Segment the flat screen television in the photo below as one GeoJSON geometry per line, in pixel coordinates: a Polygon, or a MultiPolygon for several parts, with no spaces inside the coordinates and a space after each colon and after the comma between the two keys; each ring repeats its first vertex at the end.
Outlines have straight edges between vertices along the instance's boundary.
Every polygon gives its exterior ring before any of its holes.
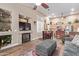
{"type": "Polygon", "coordinates": [[[26,31],[31,30],[31,25],[32,24],[28,23],[19,22],[19,30],[22,31],[26,31]]]}

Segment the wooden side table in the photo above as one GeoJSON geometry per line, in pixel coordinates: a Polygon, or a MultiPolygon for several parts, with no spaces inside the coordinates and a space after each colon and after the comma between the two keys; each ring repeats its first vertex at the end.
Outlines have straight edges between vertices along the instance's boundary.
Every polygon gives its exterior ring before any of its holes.
{"type": "Polygon", "coordinates": [[[53,36],[53,31],[43,31],[43,39],[51,39],[53,36]]]}

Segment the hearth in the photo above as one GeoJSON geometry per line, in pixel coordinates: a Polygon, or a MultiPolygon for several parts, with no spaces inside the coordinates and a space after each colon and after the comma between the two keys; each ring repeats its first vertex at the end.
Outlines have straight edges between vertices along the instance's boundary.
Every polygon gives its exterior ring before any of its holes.
{"type": "Polygon", "coordinates": [[[22,43],[26,43],[26,42],[30,41],[31,36],[30,33],[23,33],[22,36],[22,43]]]}

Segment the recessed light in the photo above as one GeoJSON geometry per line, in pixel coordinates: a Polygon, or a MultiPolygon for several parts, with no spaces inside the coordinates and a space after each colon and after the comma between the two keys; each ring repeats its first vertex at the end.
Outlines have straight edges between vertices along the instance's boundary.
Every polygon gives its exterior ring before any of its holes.
{"type": "Polygon", "coordinates": [[[75,11],[74,7],[73,9],[72,7],[71,11],[75,11]]]}
{"type": "Polygon", "coordinates": [[[42,4],[40,3],[34,3],[38,6],[40,6],[42,4]]]}

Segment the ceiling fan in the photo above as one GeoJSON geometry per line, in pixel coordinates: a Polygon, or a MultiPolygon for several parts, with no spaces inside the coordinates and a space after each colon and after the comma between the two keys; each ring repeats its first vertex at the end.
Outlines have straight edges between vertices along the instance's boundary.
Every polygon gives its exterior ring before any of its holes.
{"type": "MultiPolygon", "coordinates": [[[[49,7],[47,3],[42,3],[39,5],[46,9],[50,8],[49,7]]],[[[36,10],[38,6],[36,5],[35,4],[33,9],[36,10]]]]}

